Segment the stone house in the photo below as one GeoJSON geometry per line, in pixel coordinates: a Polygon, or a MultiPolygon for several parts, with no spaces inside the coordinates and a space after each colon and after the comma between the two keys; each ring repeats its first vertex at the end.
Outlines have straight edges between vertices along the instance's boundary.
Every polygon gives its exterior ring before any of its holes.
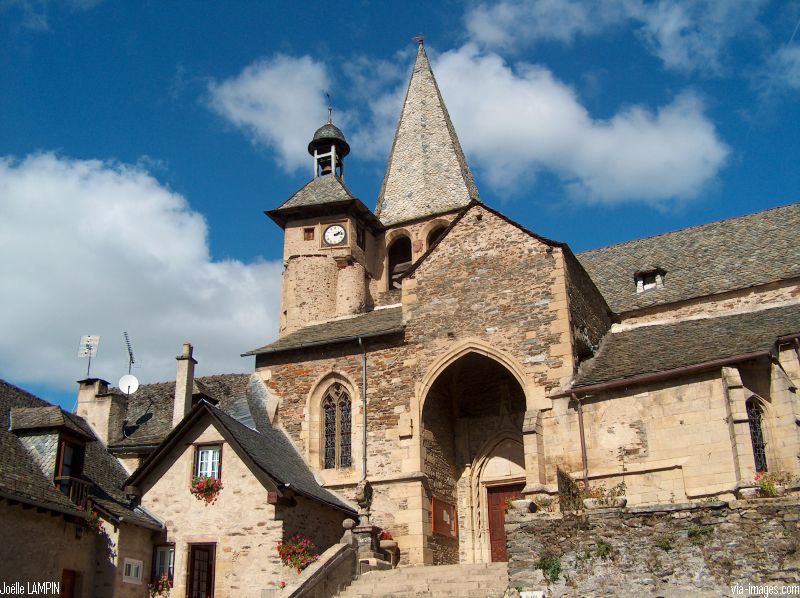
{"type": "Polygon", "coordinates": [[[228,542],[229,554],[216,553],[217,596],[228,595],[249,575],[260,583],[276,573],[267,555],[253,556],[268,541],[252,524],[265,516],[265,528],[307,512],[334,524],[343,518],[362,478],[373,487],[372,520],[398,540],[403,564],[479,563],[506,559],[503,515],[508,498],[554,496],[564,475],[608,487],[624,480],[630,505],[730,497],[762,470],[800,474],[797,387],[800,376],[800,254],[796,241],[800,212],[798,204],[575,255],[568,246],[528,230],[482,202],[425,54],[420,46],[374,213],[345,186],[344,167],[350,148],[343,133],[330,122],[320,127],[309,144],[314,179],[267,215],[282,228],[285,241],[280,333],[278,340],[244,354],[256,361],[253,374],[194,378],[190,347],[179,357],[177,382],[148,385],[129,398],[96,382],[81,386],[78,411],[129,469],[144,506],[163,519],[175,544],[176,584],[185,583],[189,570],[178,556],[196,542],[228,542]],[[213,507],[204,508],[174,489],[189,480],[196,447],[223,442],[235,476],[213,507]],[[296,469],[315,491],[295,494],[286,519],[276,513],[283,508],[280,471],[259,465],[263,436],[281,439],[282,455],[300,456],[296,469]],[[203,534],[212,525],[228,539],[213,540],[203,534]],[[243,532],[224,527],[241,519],[243,532]]]}
{"type": "MultiPolygon", "coordinates": [[[[61,596],[90,598],[100,596],[142,597],[148,580],[153,541],[162,533],[162,523],[138,506],[133,508],[121,489],[127,474],[115,457],[108,452],[83,419],[46,402],[0,379],[0,517],[4,539],[0,552],[0,579],[11,589],[17,582],[26,594],[38,584],[59,583],[61,596]],[[99,517],[99,528],[94,530],[87,516],[94,511],[99,517]]],[[[39,586],[39,593],[53,593],[54,586],[39,586]]]]}

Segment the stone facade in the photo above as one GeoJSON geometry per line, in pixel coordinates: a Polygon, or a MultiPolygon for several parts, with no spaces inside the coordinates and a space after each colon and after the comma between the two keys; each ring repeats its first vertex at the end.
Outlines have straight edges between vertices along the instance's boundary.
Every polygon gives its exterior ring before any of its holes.
{"type": "Polygon", "coordinates": [[[299,533],[312,540],[321,552],[337,542],[342,534],[343,514],[297,494],[291,500],[274,502],[269,496],[270,482],[265,473],[257,473],[208,420],[202,420],[186,432],[181,443],[160,459],[157,467],[141,486],[142,505],[165,520],[166,533],[158,543],[175,545],[174,594],[183,596],[187,590],[189,548],[193,544],[213,544],[215,548],[215,594],[216,598],[239,597],[260,598],[262,590],[277,587],[280,581],[289,581],[296,573],[282,566],[276,548],[278,542],[299,533]],[[221,479],[223,486],[216,501],[208,505],[190,493],[190,484],[194,475],[196,446],[210,443],[221,445],[221,479]]]}
{"type": "Polygon", "coordinates": [[[90,530],[80,521],[39,512],[35,509],[1,503],[0,508],[0,519],[7,542],[0,551],[0,580],[9,585],[19,581],[25,586],[28,582],[61,582],[64,569],[76,573],[76,597],[91,598],[106,596],[138,598],[144,595],[149,576],[149,565],[152,555],[152,531],[131,525],[120,524],[116,526],[104,519],[99,533],[90,530]],[[125,558],[140,560],[144,563],[143,578],[140,583],[124,582],[122,565],[125,558]],[[48,558],[36,558],[45,554],[48,558]]]}
{"type": "Polygon", "coordinates": [[[531,514],[521,511],[510,511],[506,526],[508,540],[510,587],[524,590],[547,589],[547,596],[661,596],[668,598],[690,595],[711,596],[755,595],[748,592],[748,585],[774,585],[776,594],[784,586],[800,584],[800,561],[796,548],[800,539],[800,500],[793,498],[765,499],[698,504],[676,503],[624,509],[603,509],[572,514],[531,514]],[[744,588],[743,592],[735,592],[735,583],[744,588]]]}

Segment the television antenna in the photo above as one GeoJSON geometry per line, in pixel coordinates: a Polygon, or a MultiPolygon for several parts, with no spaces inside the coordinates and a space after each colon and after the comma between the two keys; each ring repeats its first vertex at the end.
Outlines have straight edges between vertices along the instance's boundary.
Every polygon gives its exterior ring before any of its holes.
{"type": "Polygon", "coordinates": [[[122,376],[118,382],[118,386],[126,395],[130,395],[136,392],[139,386],[139,383],[137,378],[131,374],[131,368],[135,362],[130,339],[128,333],[124,330],[123,335],[129,357],[128,370],[128,374],[122,376]]]}
{"type": "Polygon", "coordinates": [[[90,370],[92,357],[96,356],[98,347],[100,340],[100,336],[94,335],[85,335],[81,337],[79,344],[78,357],[81,358],[88,358],[87,373],[87,378],[90,378],[90,370]]]}

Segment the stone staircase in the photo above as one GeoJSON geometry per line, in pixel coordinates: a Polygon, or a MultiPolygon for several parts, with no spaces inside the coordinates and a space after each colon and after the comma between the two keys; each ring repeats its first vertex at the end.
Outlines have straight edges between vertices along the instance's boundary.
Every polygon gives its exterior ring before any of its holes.
{"type": "Polygon", "coordinates": [[[491,563],[489,564],[470,564],[416,567],[402,567],[389,570],[368,572],[362,575],[351,585],[337,596],[340,598],[391,597],[399,598],[425,596],[469,598],[502,598],[508,584],[507,563],[491,563]]]}

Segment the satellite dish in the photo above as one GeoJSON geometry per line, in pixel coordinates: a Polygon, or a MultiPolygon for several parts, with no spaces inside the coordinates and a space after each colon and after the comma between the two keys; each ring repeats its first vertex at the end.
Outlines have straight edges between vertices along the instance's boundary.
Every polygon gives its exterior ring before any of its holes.
{"type": "Polygon", "coordinates": [[[126,374],[121,377],[119,381],[118,386],[122,391],[129,395],[134,394],[137,390],[139,386],[139,382],[136,377],[130,374],[126,374]]]}

